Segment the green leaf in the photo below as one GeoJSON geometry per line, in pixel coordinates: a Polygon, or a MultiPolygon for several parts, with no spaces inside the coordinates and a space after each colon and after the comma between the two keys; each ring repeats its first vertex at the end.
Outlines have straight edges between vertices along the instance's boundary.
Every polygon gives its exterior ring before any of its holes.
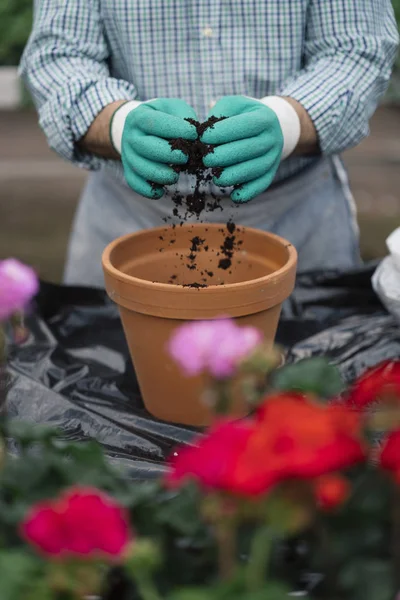
{"type": "Polygon", "coordinates": [[[389,561],[374,559],[364,559],[357,562],[353,567],[353,573],[347,583],[353,583],[354,587],[349,589],[352,600],[393,600],[396,593],[395,584],[392,567],[389,561]]]}
{"type": "Polygon", "coordinates": [[[206,587],[191,587],[178,589],[168,596],[168,600],[287,600],[290,591],[287,587],[276,581],[267,581],[263,589],[257,592],[250,592],[238,581],[232,581],[234,582],[220,583],[206,587]]]}
{"type": "Polygon", "coordinates": [[[24,552],[12,550],[9,550],[0,552],[0,596],[1,600],[19,600],[24,597],[24,590],[29,587],[30,583],[37,573],[38,569],[38,561],[32,556],[24,552]]]}
{"type": "Polygon", "coordinates": [[[25,446],[40,442],[47,442],[58,437],[60,433],[58,430],[48,426],[34,424],[22,421],[10,421],[7,425],[7,435],[13,438],[22,445],[25,446]]]}
{"type": "Polygon", "coordinates": [[[243,595],[243,600],[287,600],[289,596],[288,595],[290,591],[287,587],[282,584],[278,582],[272,581],[268,581],[265,585],[264,589],[259,592],[253,593],[247,593],[244,597],[243,595]]]}
{"type": "Polygon", "coordinates": [[[142,539],[136,540],[133,549],[125,560],[126,569],[133,575],[146,573],[151,577],[154,572],[159,568],[162,563],[162,558],[160,548],[152,540],[143,538],[142,539]]]}
{"type": "Polygon", "coordinates": [[[204,529],[205,525],[199,516],[200,512],[200,494],[195,486],[190,485],[175,493],[169,498],[166,498],[160,507],[158,513],[158,522],[162,525],[168,525],[168,527],[173,527],[176,531],[185,536],[195,535],[200,529],[204,529]]]}
{"type": "Polygon", "coordinates": [[[240,576],[226,582],[217,581],[206,586],[203,585],[187,587],[175,588],[168,598],[168,600],[235,600],[244,598],[248,593],[244,585],[243,580],[240,576]]]}
{"type": "Polygon", "coordinates": [[[282,391],[293,391],[314,394],[322,398],[328,399],[339,394],[343,391],[344,385],[340,374],[337,368],[329,363],[326,359],[318,357],[306,359],[284,367],[276,371],[272,378],[272,389],[282,391]]]}
{"type": "Polygon", "coordinates": [[[212,588],[182,588],[172,593],[168,596],[168,600],[212,600],[216,597],[213,593],[212,588]]]}
{"type": "Polygon", "coordinates": [[[67,443],[57,437],[58,433],[50,428],[32,427],[25,423],[13,423],[8,432],[16,435],[25,451],[18,457],[8,456],[0,473],[0,516],[4,525],[7,526],[7,535],[14,539],[13,530],[31,505],[41,500],[54,497],[67,488],[76,485],[87,485],[102,489],[116,497],[128,495],[130,485],[119,472],[106,462],[101,446],[97,442],[81,443],[67,443]]]}
{"type": "Polygon", "coordinates": [[[47,580],[42,574],[35,580],[31,580],[27,582],[27,586],[24,592],[23,596],[23,600],[55,600],[54,594],[54,590],[50,588],[47,580]]]}

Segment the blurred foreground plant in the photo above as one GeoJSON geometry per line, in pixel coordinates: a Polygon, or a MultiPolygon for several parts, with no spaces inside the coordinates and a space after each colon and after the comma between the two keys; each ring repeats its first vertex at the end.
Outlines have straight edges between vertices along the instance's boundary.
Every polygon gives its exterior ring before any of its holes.
{"type": "MultiPolygon", "coordinates": [[[[337,370],[321,357],[280,368],[281,352],[265,348],[259,332],[224,319],[215,322],[195,323],[178,328],[168,347],[187,377],[207,371],[210,385],[205,400],[214,399],[215,421],[210,430],[194,438],[192,445],[174,449],[161,482],[133,482],[108,464],[98,443],[73,443],[64,440],[60,431],[1,419],[1,440],[12,440],[16,453],[3,456],[0,472],[0,600],[78,600],[95,596],[105,600],[234,600],[283,600],[291,590],[306,590],[312,598],[392,600],[400,587],[400,362],[386,362],[363,375],[346,391],[337,370]],[[233,394],[239,389],[248,401],[249,416],[239,422],[229,417],[233,394]],[[379,434],[381,445],[373,442],[379,434]]],[[[13,294],[18,299],[4,315],[20,311],[37,288],[26,271],[27,295],[13,294]]],[[[3,292],[3,307],[16,277],[7,293],[3,292]]]]}

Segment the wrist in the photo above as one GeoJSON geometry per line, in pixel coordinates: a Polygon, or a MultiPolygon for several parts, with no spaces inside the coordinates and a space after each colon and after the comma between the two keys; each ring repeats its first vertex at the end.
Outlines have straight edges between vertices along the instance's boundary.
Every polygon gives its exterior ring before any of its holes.
{"type": "Polygon", "coordinates": [[[124,130],[126,120],[129,114],[143,102],[135,100],[125,102],[118,107],[114,112],[110,120],[109,133],[110,140],[113,147],[116,152],[121,156],[123,130],[124,130]]]}
{"type": "Polygon", "coordinates": [[[284,98],[276,96],[268,96],[260,99],[261,102],[272,110],[276,115],[280,125],[283,137],[283,147],[281,160],[284,160],[290,156],[295,150],[299,142],[301,134],[301,121],[294,107],[284,98]]]}

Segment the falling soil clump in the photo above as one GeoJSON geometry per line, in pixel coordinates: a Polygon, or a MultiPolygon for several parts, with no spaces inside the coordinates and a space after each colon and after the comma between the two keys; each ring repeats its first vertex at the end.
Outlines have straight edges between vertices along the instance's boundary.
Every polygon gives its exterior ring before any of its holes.
{"type": "MultiPolygon", "coordinates": [[[[180,138],[169,141],[172,150],[181,150],[188,158],[186,164],[172,166],[177,173],[184,172],[195,177],[194,191],[185,197],[178,191],[174,192],[171,197],[174,205],[171,216],[163,219],[167,223],[174,218],[179,219],[178,223],[173,223],[171,227],[175,228],[177,224],[181,226],[191,217],[195,217],[199,220],[203,212],[212,212],[218,209],[223,210],[219,198],[211,193],[212,201],[208,199],[206,192],[202,190],[202,185],[211,181],[212,177],[220,177],[223,171],[222,167],[207,169],[203,162],[205,156],[214,150],[214,146],[201,142],[201,137],[208,128],[212,128],[218,122],[227,117],[212,117],[203,123],[190,118],[185,120],[195,126],[198,136],[197,140],[191,141],[180,138]]],[[[215,256],[221,256],[217,266],[221,271],[231,269],[234,252],[242,242],[237,240],[238,229],[233,221],[229,220],[225,229],[220,229],[224,236],[223,242],[215,256]]],[[[205,240],[196,236],[190,240],[191,245],[187,256],[177,254],[181,260],[185,261],[186,267],[192,271],[198,270],[197,259],[199,251],[209,252],[209,246],[205,244],[205,240]]],[[[200,289],[208,287],[207,278],[214,278],[214,272],[210,270],[205,270],[198,275],[202,277],[201,282],[197,281],[182,286],[200,289]]],[[[179,284],[176,275],[170,277],[169,282],[179,284]]]]}
{"type": "MultiPolygon", "coordinates": [[[[215,264],[215,257],[221,257],[217,262],[217,268],[232,274],[231,268],[234,254],[242,244],[242,240],[236,238],[241,231],[233,221],[229,220],[224,227],[219,228],[219,232],[223,234],[222,243],[219,248],[210,248],[206,243],[206,239],[196,235],[191,238],[187,254],[179,252],[174,253],[178,260],[182,262],[185,267],[192,272],[196,272],[198,279],[190,283],[184,283],[179,281],[178,275],[174,274],[169,277],[168,283],[188,287],[199,289],[203,289],[209,287],[209,285],[225,285],[218,275],[216,283],[215,278],[215,270],[199,266],[198,261],[199,252],[210,252],[210,263],[215,264]]],[[[166,235],[161,237],[166,241],[166,235]]],[[[199,262],[204,266],[204,260],[199,262]]],[[[172,240],[167,243],[172,244],[172,240]]],[[[174,268],[178,268],[176,264],[174,268]]]]}
{"type": "MultiPolygon", "coordinates": [[[[175,205],[173,215],[177,217],[181,216],[182,222],[186,221],[188,216],[196,216],[198,219],[200,215],[204,210],[211,212],[220,207],[216,197],[214,198],[215,202],[209,203],[206,202],[206,193],[200,189],[202,184],[211,181],[214,170],[211,175],[203,163],[203,159],[208,153],[213,152],[213,146],[203,143],[200,138],[208,128],[212,128],[217,123],[227,117],[212,117],[203,123],[201,123],[191,118],[185,119],[195,127],[198,134],[198,139],[192,141],[179,138],[169,141],[172,150],[180,150],[189,157],[186,164],[172,166],[177,173],[184,172],[195,176],[195,185],[193,193],[187,196],[185,204],[186,212],[182,215],[175,209],[183,206],[183,197],[179,192],[175,192],[172,196],[172,200],[175,205]]],[[[222,169],[218,169],[218,176],[222,173],[222,169]]]]}
{"type": "Polygon", "coordinates": [[[192,247],[191,245],[191,250],[192,252],[196,252],[200,249],[198,248],[203,245],[205,241],[206,240],[199,237],[200,236],[195,236],[191,241],[192,247]]]}
{"type": "Polygon", "coordinates": [[[162,190],[162,186],[161,185],[151,181],[147,181],[151,187],[154,193],[154,197],[157,198],[160,191],[161,188],[162,190]]]}
{"type": "Polygon", "coordinates": [[[221,254],[223,254],[224,258],[220,259],[218,266],[221,270],[226,270],[230,268],[232,264],[232,258],[234,253],[237,248],[238,243],[236,240],[236,235],[233,235],[236,230],[237,230],[236,225],[231,219],[226,225],[227,230],[229,235],[226,235],[223,243],[220,248],[221,254]]]}
{"type": "Polygon", "coordinates": [[[201,192],[197,193],[194,193],[187,196],[186,201],[187,209],[188,213],[197,215],[198,216],[203,212],[206,206],[206,202],[205,193],[201,192]]]}
{"type": "Polygon", "coordinates": [[[195,270],[197,267],[196,262],[197,254],[200,249],[203,245],[206,239],[202,239],[198,236],[194,236],[190,241],[191,241],[191,245],[190,249],[189,254],[187,257],[190,261],[188,265],[187,263],[187,268],[191,270],[195,270]]]}
{"type": "Polygon", "coordinates": [[[226,225],[228,232],[232,235],[236,229],[236,225],[232,220],[228,221],[227,225],[226,225]]]}
{"type": "Polygon", "coordinates": [[[214,167],[212,170],[212,175],[217,178],[219,178],[221,175],[223,171],[223,167],[214,167]]]}

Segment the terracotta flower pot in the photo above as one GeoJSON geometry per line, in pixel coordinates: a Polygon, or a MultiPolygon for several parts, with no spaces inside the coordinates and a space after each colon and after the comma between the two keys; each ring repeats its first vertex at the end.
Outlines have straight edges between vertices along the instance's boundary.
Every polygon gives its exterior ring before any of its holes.
{"type": "MultiPolygon", "coordinates": [[[[185,321],[212,319],[229,315],[244,325],[253,325],[263,331],[266,341],[273,344],[283,301],[290,295],[294,287],[297,259],[297,252],[290,243],[275,235],[249,228],[237,228],[234,233],[235,247],[230,266],[221,248],[225,248],[228,234],[226,225],[195,223],[176,227],[151,229],[128,235],[115,240],[105,250],[102,258],[107,294],[119,307],[122,323],[146,408],[154,416],[163,420],[195,426],[204,426],[210,423],[211,412],[201,400],[201,392],[205,384],[205,377],[185,378],[166,352],[166,344],[175,328],[185,321]],[[209,286],[201,290],[187,286],[194,283],[209,286]]],[[[244,403],[234,406],[234,416],[244,415],[244,403]]]]}

